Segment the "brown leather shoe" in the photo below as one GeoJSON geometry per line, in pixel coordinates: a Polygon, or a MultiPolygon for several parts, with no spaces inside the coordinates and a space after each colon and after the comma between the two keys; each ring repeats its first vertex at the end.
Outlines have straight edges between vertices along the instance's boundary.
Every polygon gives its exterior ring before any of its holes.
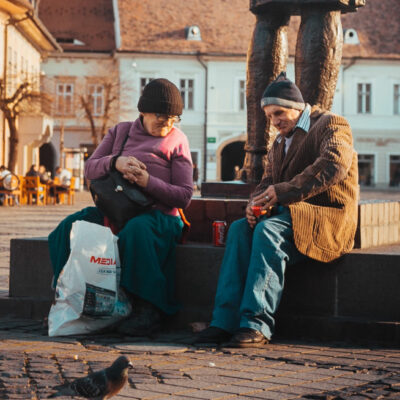
{"type": "Polygon", "coordinates": [[[193,344],[198,346],[203,345],[210,345],[214,344],[218,345],[229,340],[232,335],[228,332],[220,328],[211,326],[199,333],[198,337],[194,340],[193,344]]]}
{"type": "Polygon", "coordinates": [[[242,348],[249,347],[261,347],[269,343],[269,340],[259,331],[249,328],[240,328],[234,335],[230,341],[223,346],[228,347],[238,347],[242,348]]]}

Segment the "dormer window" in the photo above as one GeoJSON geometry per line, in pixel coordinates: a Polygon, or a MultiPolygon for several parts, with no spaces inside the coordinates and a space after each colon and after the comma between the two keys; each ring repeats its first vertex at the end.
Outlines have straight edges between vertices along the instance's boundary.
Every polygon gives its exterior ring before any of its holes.
{"type": "Polygon", "coordinates": [[[343,38],[344,44],[351,44],[355,45],[360,44],[360,43],[357,32],[355,29],[349,28],[351,29],[345,29],[344,32],[344,40],[343,38]]]}
{"type": "Polygon", "coordinates": [[[84,46],[85,44],[85,43],[77,39],[73,38],[56,38],[57,42],[61,44],[72,44],[78,46],[84,46]]]}
{"type": "Polygon", "coordinates": [[[200,29],[197,25],[193,25],[185,28],[186,40],[192,40],[201,41],[201,34],[200,29]]]}

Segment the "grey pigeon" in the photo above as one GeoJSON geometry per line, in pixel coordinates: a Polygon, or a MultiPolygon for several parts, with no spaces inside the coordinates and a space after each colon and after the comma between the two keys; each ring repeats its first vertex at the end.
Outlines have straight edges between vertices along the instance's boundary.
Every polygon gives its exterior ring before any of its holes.
{"type": "Polygon", "coordinates": [[[57,391],[49,396],[48,398],[54,398],[64,396],[73,396],[82,397],[93,400],[105,400],[109,399],[118,393],[124,386],[128,379],[128,369],[134,367],[126,356],[121,356],[115,360],[111,366],[105,369],[92,373],[85,377],[79,378],[69,383],[54,387],[53,390],[57,391]]]}

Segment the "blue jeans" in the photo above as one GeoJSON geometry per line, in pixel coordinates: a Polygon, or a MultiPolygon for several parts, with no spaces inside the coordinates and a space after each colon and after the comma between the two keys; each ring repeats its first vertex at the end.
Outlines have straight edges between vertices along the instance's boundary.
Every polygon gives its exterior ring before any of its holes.
{"type": "Polygon", "coordinates": [[[245,218],[235,221],[231,226],[228,233],[227,244],[220,272],[211,326],[218,327],[232,333],[240,327],[251,328],[262,332],[265,337],[270,339],[274,330],[274,316],[280,301],[284,285],[284,275],[286,266],[293,264],[305,258],[296,248],[294,243],[291,216],[288,208],[279,206],[276,214],[270,218],[262,217],[253,230],[245,218]]]}

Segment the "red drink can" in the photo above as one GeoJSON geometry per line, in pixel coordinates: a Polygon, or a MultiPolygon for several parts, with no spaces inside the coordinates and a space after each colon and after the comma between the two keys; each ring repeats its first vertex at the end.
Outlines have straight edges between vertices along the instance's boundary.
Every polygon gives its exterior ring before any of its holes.
{"type": "Polygon", "coordinates": [[[226,230],[227,225],[226,221],[214,221],[213,224],[213,242],[214,246],[222,247],[225,246],[226,230]]]}

